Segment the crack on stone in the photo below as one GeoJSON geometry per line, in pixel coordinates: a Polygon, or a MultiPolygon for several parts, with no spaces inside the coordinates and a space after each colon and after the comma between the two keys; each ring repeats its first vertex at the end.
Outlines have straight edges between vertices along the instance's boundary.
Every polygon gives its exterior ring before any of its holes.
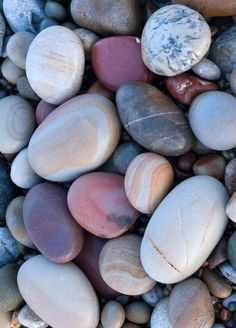
{"type": "Polygon", "coordinates": [[[178,207],[179,219],[180,231],[184,241],[185,251],[185,256],[186,260],[185,262],[185,266],[184,271],[187,268],[188,264],[188,251],[187,240],[183,230],[183,217],[180,207],[178,207]]]}
{"type": "MultiPolygon", "coordinates": [[[[141,121],[143,121],[147,119],[157,117],[164,116],[172,114],[176,114],[176,112],[169,112],[165,113],[161,112],[162,113],[157,113],[153,114],[140,118],[134,120],[130,122],[123,126],[126,128],[135,123],[137,123],[141,121]]],[[[167,121],[168,119],[164,117],[167,121]]],[[[173,123],[173,121],[169,120],[170,121],[173,123]]]]}
{"type": "Polygon", "coordinates": [[[211,213],[210,213],[206,228],[205,229],[202,240],[201,239],[200,248],[201,248],[204,243],[208,229],[210,225],[210,223],[212,219],[214,210],[215,210],[216,203],[214,203],[212,209],[211,208],[211,213]]]}

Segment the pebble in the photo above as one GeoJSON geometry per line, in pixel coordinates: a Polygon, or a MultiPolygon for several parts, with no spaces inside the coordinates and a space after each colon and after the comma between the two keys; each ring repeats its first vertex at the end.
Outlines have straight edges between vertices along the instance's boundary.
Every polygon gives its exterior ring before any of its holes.
{"type": "Polygon", "coordinates": [[[221,75],[221,71],[219,67],[212,61],[207,58],[203,58],[201,61],[192,67],[193,72],[200,77],[207,80],[213,81],[219,79],[221,75]]]}
{"type": "Polygon", "coordinates": [[[24,245],[27,247],[32,248],[34,249],[35,247],[33,243],[27,234],[23,218],[23,205],[25,198],[24,196],[18,196],[11,201],[7,208],[6,215],[6,222],[7,226],[15,240],[24,245]]]}
{"type": "Polygon", "coordinates": [[[153,213],[156,208],[162,200],[170,190],[174,182],[174,172],[172,167],[168,160],[165,157],[152,153],[147,152],[139,155],[133,159],[129,166],[125,175],[125,191],[128,199],[131,204],[139,211],[143,213],[149,214],[153,213]]]}
{"type": "Polygon", "coordinates": [[[221,324],[215,324],[211,327],[214,328],[225,328],[225,326],[221,324]]]}
{"type": "Polygon", "coordinates": [[[211,270],[207,268],[206,267],[203,271],[201,278],[204,281],[208,288],[211,294],[219,298],[225,298],[232,294],[232,289],[231,285],[227,282],[220,276],[214,271],[211,270]]]}
{"type": "Polygon", "coordinates": [[[178,169],[189,174],[192,170],[193,165],[197,159],[197,156],[193,152],[189,152],[185,154],[180,156],[177,161],[176,165],[178,169]]]}
{"type": "Polygon", "coordinates": [[[95,33],[94,32],[84,28],[77,28],[72,31],[80,38],[80,39],[83,45],[85,53],[85,58],[86,60],[90,60],[91,58],[91,51],[93,46],[96,42],[100,40],[100,37],[95,33]]]}
{"type": "Polygon", "coordinates": [[[236,69],[233,69],[230,75],[230,88],[234,95],[236,95],[236,69]]]}
{"type": "Polygon", "coordinates": [[[172,327],[169,320],[168,312],[169,298],[164,298],[164,299],[157,303],[152,313],[150,322],[151,328],[172,328],[172,327]]]}
{"type": "Polygon", "coordinates": [[[144,302],[140,301],[135,301],[137,302],[133,302],[127,305],[125,309],[125,313],[126,319],[132,322],[132,323],[141,324],[146,324],[149,322],[151,314],[151,308],[149,305],[144,302]]]}
{"type": "Polygon", "coordinates": [[[87,93],[99,94],[106,97],[111,100],[113,101],[114,99],[114,92],[113,92],[105,87],[98,79],[88,90],[87,93]]]}
{"type": "Polygon", "coordinates": [[[57,106],[55,105],[50,104],[42,100],[41,100],[37,106],[36,108],[36,112],[35,112],[37,124],[40,125],[46,118],[57,106]]]}
{"type": "Polygon", "coordinates": [[[8,81],[13,84],[17,84],[18,79],[25,74],[25,71],[16,65],[8,58],[5,58],[1,66],[1,71],[4,78],[8,81]]]}
{"type": "Polygon", "coordinates": [[[117,34],[120,35],[136,35],[140,32],[142,24],[142,14],[141,7],[137,1],[131,0],[122,0],[118,1],[110,0],[100,0],[99,3],[94,2],[94,0],[72,0],[70,6],[71,14],[76,24],[84,28],[86,28],[104,36],[117,34]]]}
{"type": "Polygon", "coordinates": [[[7,154],[13,154],[21,150],[28,142],[34,130],[35,126],[35,117],[33,108],[31,104],[20,96],[15,96],[11,95],[0,100],[0,151],[7,154]]]}
{"type": "Polygon", "coordinates": [[[45,13],[47,17],[53,19],[57,21],[64,21],[66,18],[67,14],[65,9],[62,4],[59,3],[55,1],[47,1],[45,7],[45,13]]]}
{"type": "Polygon", "coordinates": [[[46,19],[43,19],[40,25],[40,31],[44,31],[43,30],[53,26],[58,26],[59,24],[56,20],[48,18],[44,18],[46,19]]]}
{"type": "Polygon", "coordinates": [[[152,14],[146,23],[142,33],[141,45],[142,47],[142,57],[145,64],[151,71],[159,75],[168,76],[175,76],[187,71],[200,61],[206,55],[211,43],[211,32],[209,26],[201,15],[197,12],[183,5],[168,5],[170,6],[165,6],[152,14]]]}
{"type": "Polygon", "coordinates": [[[125,311],[122,305],[119,303],[115,301],[110,301],[106,303],[101,313],[101,322],[104,328],[121,328],[125,320],[125,311]]]}
{"type": "Polygon", "coordinates": [[[27,194],[23,206],[23,216],[26,229],[31,240],[44,256],[53,261],[59,263],[65,263],[70,261],[77,256],[82,248],[84,240],[84,235],[82,229],[75,221],[68,210],[66,201],[67,191],[61,186],[52,183],[44,182],[33,187],[27,194]]]}
{"type": "Polygon", "coordinates": [[[4,227],[0,227],[0,268],[7,264],[13,263],[14,262],[19,258],[20,254],[20,250],[18,244],[14,238],[12,236],[8,228],[4,227]]]}
{"type": "Polygon", "coordinates": [[[236,98],[228,93],[219,91],[208,91],[197,97],[191,105],[189,115],[189,119],[190,125],[194,134],[203,144],[212,149],[217,150],[227,150],[236,147],[236,131],[233,123],[236,118],[236,98]],[[211,115],[213,111],[215,115],[211,115]]]}
{"type": "Polygon", "coordinates": [[[208,264],[210,269],[214,269],[219,265],[224,262],[227,261],[228,257],[227,250],[227,243],[225,239],[221,239],[214,250],[210,256],[207,260],[208,264]]]}
{"type": "Polygon", "coordinates": [[[43,124],[37,128],[30,141],[28,150],[30,164],[35,172],[40,176],[48,180],[60,182],[76,179],[80,175],[97,168],[107,160],[116,148],[120,135],[120,123],[116,112],[116,108],[110,100],[103,96],[92,94],[78,96],[63,104],[47,117],[43,124]],[[47,164],[45,166],[45,159],[47,164]]]}
{"type": "Polygon", "coordinates": [[[226,207],[226,212],[229,218],[234,222],[236,222],[236,192],[234,192],[230,199],[229,200],[229,201],[226,207]]]}
{"type": "Polygon", "coordinates": [[[3,4],[3,8],[4,14],[11,28],[14,32],[25,31],[35,33],[39,32],[40,22],[44,19],[45,15],[44,8],[45,4],[45,0],[4,0],[3,4]]]}
{"type": "Polygon", "coordinates": [[[142,239],[140,236],[133,234],[126,234],[120,237],[112,239],[106,242],[101,252],[99,261],[100,271],[103,279],[110,287],[125,295],[140,295],[150,290],[155,285],[155,281],[150,278],[143,269],[140,258],[140,248],[142,239]]]}
{"type": "Polygon", "coordinates": [[[1,57],[4,50],[4,38],[6,31],[6,26],[5,21],[1,13],[0,14],[0,53],[1,57]]]}
{"type": "Polygon", "coordinates": [[[139,213],[132,207],[127,198],[124,186],[124,178],[118,174],[98,172],[93,172],[82,176],[73,182],[69,190],[67,200],[69,209],[72,215],[79,224],[85,229],[96,236],[104,238],[114,238],[126,232],[134,223],[138,217],[139,213]]]}
{"type": "Polygon", "coordinates": [[[195,162],[193,166],[193,171],[194,175],[206,175],[214,177],[220,180],[224,178],[226,163],[225,159],[221,155],[215,154],[210,154],[202,157],[195,162]]]}
{"type": "Polygon", "coordinates": [[[235,292],[233,293],[228,297],[223,300],[223,306],[226,308],[232,310],[230,311],[235,311],[236,298],[236,294],[235,292]]]}
{"type": "Polygon", "coordinates": [[[27,54],[26,63],[26,72],[30,85],[40,98],[49,103],[57,105],[65,101],[78,94],[83,78],[85,61],[83,45],[75,33],[67,28],[60,26],[53,26],[44,30],[38,34],[31,44],[27,54]]]}
{"type": "Polygon", "coordinates": [[[0,288],[0,292],[1,296],[0,301],[0,311],[9,312],[7,311],[12,311],[19,307],[22,304],[23,300],[18,288],[17,283],[17,273],[19,268],[18,265],[14,264],[8,264],[6,265],[0,269],[0,282],[1,280],[0,288]]]}
{"type": "Polygon", "coordinates": [[[147,226],[141,246],[141,259],[144,269],[150,277],[162,283],[176,283],[190,276],[199,269],[208,257],[219,241],[226,227],[228,220],[225,212],[225,208],[228,198],[227,192],[222,184],[214,178],[207,176],[197,176],[188,179],[176,186],[164,199],[157,208],[147,226]],[[161,225],[156,223],[161,221],[161,225]]]}
{"type": "Polygon", "coordinates": [[[11,171],[10,175],[12,180],[18,187],[26,189],[30,189],[31,188],[35,185],[41,182],[42,178],[40,177],[34,172],[29,163],[28,156],[28,150],[29,149],[25,148],[24,149],[20,151],[14,159],[11,166],[11,171]]]}
{"type": "Polygon", "coordinates": [[[0,327],[3,328],[13,328],[15,327],[10,327],[11,312],[8,312],[0,311],[0,327]]]}
{"type": "Polygon", "coordinates": [[[192,328],[200,327],[211,328],[214,322],[214,309],[212,304],[211,297],[206,285],[200,280],[196,278],[190,278],[176,285],[172,291],[169,300],[168,311],[170,323],[174,328],[181,328],[185,327],[192,328]]]}
{"type": "Polygon", "coordinates": [[[46,328],[49,326],[37,316],[27,304],[19,311],[18,318],[19,322],[24,326],[28,328],[46,328]]]}
{"type": "Polygon", "coordinates": [[[196,97],[203,93],[207,91],[218,90],[218,86],[215,84],[211,82],[202,79],[188,72],[173,77],[169,77],[165,79],[165,84],[168,90],[173,97],[180,102],[186,105],[190,105],[196,97]]]}
{"type": "Polygon", "coordinates": [[[16,65],[22,69],[25,69],[26,59],[27,53],[30,46],[35,37],[35,34],[25,31],[20,31],[22,32],[18,32],[11,36],[11,37],[7,44],[6,49],[7,54],[10,60],[16,65]]]}
{"type": "Polygon", "coordinates": [[[227,263],[223,263],[219,268],[221,273],[229,280],[235,284],[236,284],[236,271],[230,264],[226,262],[227,263]]]}
{"type": "Polygon", "coordinates": [[[228,258],[230,263],[235,270],[236,268],[236,231],[234,231],[230,238],[228,242],[228,258]]]}
{"type": "Polygon", "coordinates": [[[105,38],[97,42],[92,49],[92,56],[91,56],[93,68],[96,75],[103,85],[112,91],[116,91],[121,86],[126,83],[136,81],[151,82],[153,78],[153,74],[147,69],[142,60],[141,53],[141,42],[139,38],[130,36],[114,36],[116,37],[105,38]]]}
{"type": "Polygon", "coordinates": [[[36,93],[35,93],[30,84],[28,80],[27,76],[23,75],[25,76],[20,77],[17,81],[17,88],[19,93],[23,98],[35,101],[39,101],[40,99],[36,93]]]}
{"type": "Polygon", "coordinates": [[[42,256],[38,255],[25,262],[20,268],[17,279],[20,291],[24,299],[33,311],[44,321],[53,327],[61,327],[74,328],[80,326],[84,328],[96,328],[99,321],[99,306],[97,298],[92,285],[82,271],[72,263],[60,264],[53,263],[42,256]]]}
{"type": "Polygon", "coordinates": [[[225,175],[224,179],[225,185],[230,195],[233,195],[234,192],[236,192],[236,158],[232,158],[234,159],[230,160],[226,166],[225,171],[225,175]]]}
{"type": "Polygon", "coordinates": [[[135,141],[149,150],[165,156],[177,156],[185,153],[190,150],[192,143],[192,135],[190,129],[182,111],[163,93],[152,85],[141,82],[131,82],[120,87],[116,95],[116,102],[120,117],[124,127],[135,141]]]}
{"type": "Polygon", "coordinates": [[[210,154],[215,152],[216,151],[212,150],[204,145],[198,140],[195,137],[193,143],[192,147],[192,151],[197,154],[201,155],[205,155],[210,154]]]}
{"type": "Polygon", "coordinates": [[[163,288],[157,284],[150,290],[142,295],[142,299],[148,304],[153,307],[159,302],[160,302],[163,297],[164,299],[165,294],[163,288]]]}

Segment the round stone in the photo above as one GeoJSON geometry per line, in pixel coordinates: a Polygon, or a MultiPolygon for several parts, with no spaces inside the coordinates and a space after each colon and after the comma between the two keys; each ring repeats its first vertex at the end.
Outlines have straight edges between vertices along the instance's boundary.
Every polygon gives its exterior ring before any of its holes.
{"type": "Polygon", "coordinates": [[[193,72],[200,77],[207,80],[214,80],[212,81],[219,79],[221,75],[221,71],[219,67],[213,62],[210,60],[206,58],[203,58],[201,61],[192,67],[193,72]]]}
{"type": "Polygon", "coordinates": [[[110,100],[103,96],[92,94],[86,94],[74,98],[59,107],[47,117],[45,121],[37,128],[30,141],[28,149],[29,159],[30,165],[37,174],[49,180],[61,182],[69,180],[73,180],[80,175],[97,168],[107,160],[116,148],[120,135],[120,123],[116,112],[116,108],[110,100]]]}
{"type": "Polygon", "coordinates": [[[201,60],[207,52],[211,43],[211,32],[209,26],[201,15],[188,7],[181,5],[168,5],[158,10],[152,15],[150,17],[145,25],[142,35],[141,46],[142,44],[142,57],[145,64],[150,70],[159,75],[170,76],[174,76],[187,71],[201,60]]]}
{"type": "Polygon", "coordinates": [[[65,9],[62,4],[59,3],[55,1],[47,1],[45,7],[45,13],[48,18],[54,19],[58,21],[64,21],[66,18],[67,14],[65,9]]]}
{"type": "Polygon", "coordinates": [[[28,142],[35,128],[35,117],[34,110],[31,104],[27,101],[21,97],[17,96],[9,96],[0,100],[0,151],[7,154],[13,154],[17,152],[23,148],[28,142]]]}
{"type": "Polygon", "coordinates": [[[137,81],[150,82],[153,78],[153,74],[147,69],[142,60],[141,55],[141,42],[139,38],[130,36],[114,36],[116,37],[105,38],[97,42],[92,49],[92,63],[95,74],[105,87],[113,91],[115,91],[122,85],[129,82],[137,81]]]}
{"type": "Polygon", "coordinates": [[[216,154],[209,154],[207,155],[202,157],[196,161],[195,162],[193,166],[193,171],[194,175],[206,175],[214,177],[220,180],[224,177],[226,162],[223,156],[216,154]]]}
{"type": "Polygon", "coordinates": [[[43,20],[40,25],[40,31],[44,31],[43,30],[53,26],[58,26],[59,24],[56,20],[48,18],[47,18],[43,19],[43,20]]]}
{"type": "Polygon", "coordinates": [[[56,107],[56,105],[53,105],[46,102],[42,100],[41,100],[37,106],[36,108],[36,112],[35,112],[37,124],[40,125],[45,119],[56,107]]]}
{"type": "Polygon", "coordinates": [[[77,28],[72,31],[80,38],[80,39],[83,45],[85,53],[85,56],[86,60],[90,60],[91,58],[91,51],[93,46],[100,38],[97,34],[87,29],[83,28],[77,28]]]}
{"type": "Polygon", "coordinates": [[[83,45],[80,40],[73,31],[61,26],[53,26],[44,30],[38,34],[31,44],[27,54],[26,63],[26,73],[31,86],[38,96],[47,102],[58,105],[76,95],[80,88],[83,78],[85,61],[83,45]]]}
{"type": "Polygon", "coordinates": [[[4,78],[12,84],[17,84],[18,79],[25,74],[25,71],[16,65],[8,58],[6,58],[3,62],[1,67],[1,71],[4,78]]]}
{"type": "Polygon", "coordinates": [[[208,147],[215,150],[227,150],[236,147],[236,131],[233,123],[236,118],[236,98],[228,93],[219,91],[210,91],[203,94],[196,98],[191,105],[189,115],[189,121],[193,132],[200,142],[201,142],[208,147]]]}
{"type": "Polygon", "coordinates": [[[121,328],[125,320],[125,312],[123,306],[119,303],[115,301],[108,301],[110,302],[106,303],[101,313],[101,322],[104,328],[121,328]]]}
{"type": "Polygon", "coordinates": [[[168,312],[169,298],[164,298],[164,299],[157,303],[152,313],[150,322],[151,328],[172,328],[169,321],[168,312]]]}
{"type": "Polygon", "coordinates": [[[124,178],[118,174],[98,172],[93,172],[79,177],[71,186],[68,193],[68,206],[72,215],[83,228],[97,236],[107,238],[114,238],[126,232],[135,222],[139,214],[130,204],[125,193],[124,182],[124,178]]]}
{"type": "Polygon", "coordinates": [[[59,263],[69,262],[78,255],[83,246],[84,238],[83,232],[80,227],[71,216],[66,204],[67,191],[61,186],[48,182],[35,185],[27,194],[23,206],[23,216],[26,229],[31,240],[44,256],[53,261],[59,263]]]}
{"type": "Polygon", "coordinates": [[[18,318],[19,322],[24,326],[28,328],[46,328],[49,326],[37,316],[27,304],[19,311],[18,318]]]}
{"type": "Polygon", "coordinates": [[[166,158],[156,154],[152,153],[145,153],[139,155],[133,159],[129,166],[125,175],[125,191],[129,201],[136,209],[143,213],[149,214],[153,213],[156,208],[161,201],[166,195],[170,189],[173,184],[174,180],[174,174],[173,169],[171,165],[166,158]]]}
{"type": "Polygon", "coordinates": [[[32,88],[26,76],[25,75],[21,77],[17,80],[17,88],[19,92],[20,96],[24,97],[23,98],[35,101],[39,101],[40,99],[33,89],[32,88]]]}
{"type": "Polygon", "coordinates": [[[229,201],[226,207],[226,212],[229,218],[234,222],[236,222],[236,193],[234,192],[229,201]]]}
{"type": "Polygon", "coordinates": [[[175,283],[185,279],[197,271],[206,260],[221,238],[228,222],[225,210],[228,198],[228,195],[222,183],[214,178],[207,176],[197,176],[188,179],[176,186],[164,199],[157,208],[148,224],[142,241],[141,252],[141,258],[143,267],[150,277],[162,283],[175,283]]]}
{"type": "Polygon", "coordinates": [[[33,311],[44,321],[53,327],[61,327],[74,328],[80,326],[84,328],[96,328],[99,321],[99,304],[92,285],[82,271],[72,263],[60,264],[53,263],[40,255],[32,258],[24,263],[20,268],[17,279],[20,291],[24,299],[33,311]]]}
{"type": "Polygon", "coordinates": [[[234,232],[231,236],[228,242],[228,257],[231,264],[234,269],[236,269],[236,253],[235,255],[236,251],[236,232],[234,232]]]}
{"type": "Polygon", "coordinates": [[[18,259],[20,255],[20,251],[19,246],[15,239],[12,236],[8,228],[4,227],[1,227],[0,230],[0,268],[7,264],[13,263],[14,262],[18,259]]]}
{"type": "Polygon", "coordinates": [[[139,301],[135,301],[137,302],[133,302],[127,305],[125,309],[125,313],[126,319],[134,323],[141,324],[146,324],[149,322],[151,314],[151,307],[147,304],[145,302],[139,301]]]}
{"type": "Polygon", "coordinates": [[[112,239],[106,242],[101,252],[99,261],[100,271],[105,282],[112,288],[125,295],[139,295],[148,291],[155,285],[155,281],[150,278],[143,269],[140,258],[140,248],[142,239],[140,236],[133,234],[127,234],[120,237],[112,239]]]}

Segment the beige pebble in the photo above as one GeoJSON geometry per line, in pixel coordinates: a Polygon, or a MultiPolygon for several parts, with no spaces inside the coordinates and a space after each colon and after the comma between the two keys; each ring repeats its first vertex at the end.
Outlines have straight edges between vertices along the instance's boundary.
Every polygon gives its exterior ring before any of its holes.
{"type": "Polygon", "coordinates": [[[157,206],[165,196],[168,192],[173,184],[174,180],[174,173],[171,165],[165,157],[152,153],[144,153],[137,156],[133,159],[129,165],[125,175],[125,189],[128,199],[133,206],[139,211],[143,213],[149,214],[153,213],[157,206]]]}
{"type": "Polygon", "coordinates": [[[10,327],[11,313],[12,312],[6,312],[0,311],[0,327],[2,328],[13,328],[11,327],[10,327]]]}
{"type": "Polygon", "coordinates": [[[25,74],[25,71],[16,65],[8,58],[5,58],[3,62],[1,67],[1,71],[4,78],[8,81],[13,84],[17,84],[18,79],[25,74]]]}
{"type": "Polygon", "coordinates": [[[170,324],[168,314],[168,310],[169,298],[165,298],[163,299],[157,303],[152,313],[150,322],[151,328],[172,328],[172,326],[170,324]]]}
{"type": "Polygon", "coordinates": [[[151,314],[151,307],[147,304],[144,302],[140,301],[136,301],[136,302],[131,303],[126,306],[125,313],[126,319],[132,322],[132,323],[141,324],[145,324],[149,322],[151,314]]]}
{"type": "Polygon", "coordinates": [[[227,204],[226,208],[226,212],[229,218],[234,222],[236,222],[236,193],[235,191],[229,200],[229,202],[227,204]]]}
{"type": "Polygon", "coordinates": [[[31,44],[27,54],[26,63],[26,72],[30,85],[40,98],[49,103],[57,105],[69,99],[77,94],[80,88],[82,82],[84,71],[85,59],[83,46],[80,40],[74,32],[62,26],[51,26],[38,34],[31,44]]]}
{"type": "Polygon", "coordinates": [[[125,320],[125,311],[122,305],[119,303],[115,301],[109,301],[104,307],[101,314],[101,322],[104,328],[121,328],[125,320]]]}
{"type": "Polygon", "coordinates": [[[196,161],[193,166],[193,171],[194,175],[206,175],[214,177],[220,180],[224,177],[226,164],[226,161],[223,156],[216,154],[211,154],[204,156],[196,161]]]}
{"type": "Polygon", "coordinates": [[[101,252],[99,260],[100,272],[105,282],[112,288],[123,294],[130,295],[139,295],[148,291],[155,285],[155,281],[150,278],[145,272],[142,266],[140,258],[140,247],[142,238],[140,236],[133,234],[125,234],[123,236],[107,241],[101,252]]]}
{"type": "Polygon", "coordinates": [[[219,298],[225,298],[231,295],[232,291],[232,288],[230,284],[228,283],[221,277],[215,272],[207,268],[205,268],[201,277],[202,279],[206,284],[210,292],[215,296],[219,298]]]}
{"type": "Polygon", "coordinates": [[[83,28],[77,28],[72,31],[80,38],[80,39],[83,45],[85,53],[85,56],[86,60],[89,60],[91,56],[91,51],[92,47],[100,38],[97,34],[87,29],[83,28]]]}

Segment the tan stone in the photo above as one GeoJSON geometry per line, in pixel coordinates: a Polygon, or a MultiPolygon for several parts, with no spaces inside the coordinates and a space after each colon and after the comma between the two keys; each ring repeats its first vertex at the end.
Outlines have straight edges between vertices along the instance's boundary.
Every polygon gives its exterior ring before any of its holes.
{"type": "Polygon", "coordinates": [[[219,298],[226,298],[231,295],[232,292],[232,288],[230,284],[228,283],[221,277],[215,272],[207,268],[206,268],[203,270],[202,279],[206,284],[210,292],[215,296],[219,298]]]}
{"type": "Polygon", "coordinates": [[[125,312],[123,306],[119,303],[115,301],[109,301],[104,307],[101,314],[101,322],[104,328],[120,328],[123,324],[125,320],[125,312]]]}

